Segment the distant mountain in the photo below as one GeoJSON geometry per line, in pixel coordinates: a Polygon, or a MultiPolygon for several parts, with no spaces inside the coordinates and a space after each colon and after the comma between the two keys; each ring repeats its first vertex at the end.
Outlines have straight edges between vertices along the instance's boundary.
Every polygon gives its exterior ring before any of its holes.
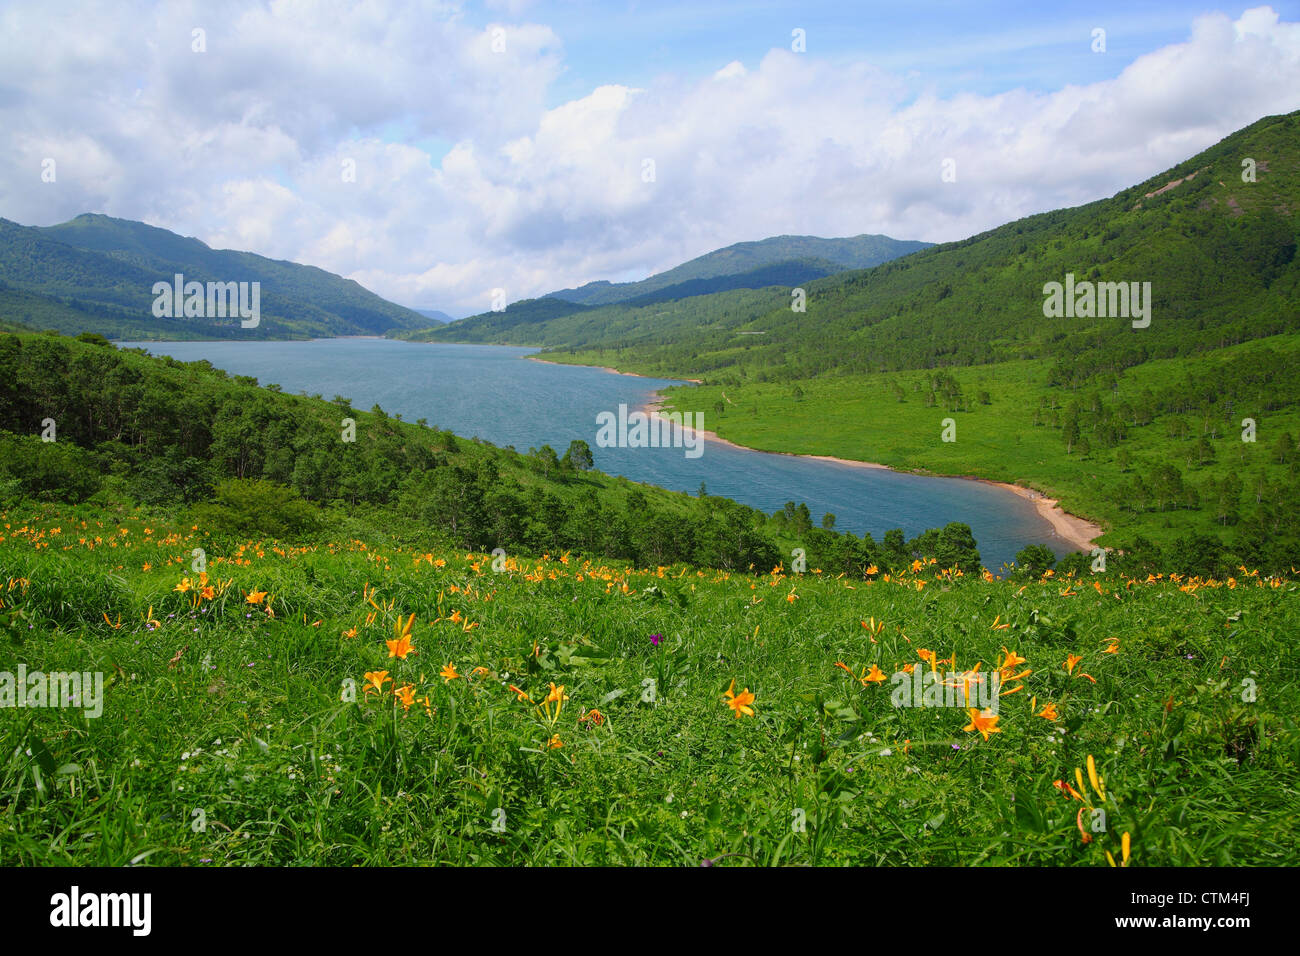
{"type": "Polygon", "coordinates": [[[277,338],[369,334],[428,325],[428,317],[385,300],[352,281],[317,268],[243,252],[212,249],[202,242],[142,223],[86,213],[66,223],[48,227],[28,227],[0,218],[0,319],[72,333],[91,330],[114,338],[191,338],[208,337],[277,338]],[[260,323],[256,328],[242,329],[238,318],[161,318],[153,316],[154,283],[171,282],[178,273],[188,282],[260,282],[260,323]]]}
{"type": "Polygon", "coordinates": [[[502,311],[484,313],[428,329],[393,331],[392,337],[424,341],[488,342],[533,345],[555,344],[555,334],[565,336],[565,344],[573,344],[601,334],[602,329],[616,329],[624,336],[630,324],[651,335],[656,324],[646,321],[667,313],[642,314],[625,312],[660,303],[677,303],[687,319],[700,313],[696,299],[729,291],[790,288],[849,270],[867,268],[931,246],[926,242],[897,240],[875,234],[850,238],[829,239],[807,236],[783,236],[725,247],[638,282],[614,283],[599,281],[512,304],[502,311]],[[557,327],[554,321],[596,309],[614,309],[590,316],[578,338],[570,337],[575,327],[572,321],[557,327]]]}
{"type": "Polygon", "coordinates": [[[930,243],[908,240],[898,240],[882,235],[861,235],[849,238],[827,239],[811,236],[780,236],[757,241],[738,243],[703,255],[664,272],[636,282],[616,283],[595,281],[575,289],[565,289],[550,293],[550,297],[588,305],[604,305],[637,299],[644,303],[684,297],[678,293],[646,301],[646,296],[691,282],[693,291],[685,294],[706,294],[738,288],[759,288],[783,282],[766,282],[762,269],[773,267],[788,271],[801,267],[812,270],[806,278],[815,278],[849,270],[868,268],[928,247],[930,243]],[[750,275],[750,281],[763,281],[762,285],[736,284],[735,278],[750,275]],[[733,281],[710,285],[704,280],[729,279],[733,281]]]}
{"type": "Polygon", "coordinates": [[[452,316],[440,310],[420,309],[412,309],[416,312],[425,317],[441,323],[448,323],[455,320],[452,316]]]}

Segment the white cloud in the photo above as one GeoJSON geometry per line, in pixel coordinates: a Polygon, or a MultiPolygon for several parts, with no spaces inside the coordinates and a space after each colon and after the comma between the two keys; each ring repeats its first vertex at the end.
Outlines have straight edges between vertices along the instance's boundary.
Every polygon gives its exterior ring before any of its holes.
{"type": "MultiPolygon", "coordinates": [[[[918,80],[865,63],[828,62],[777,47],[749,67],[737,59],[696,81],[666,75],[639,89],[613,83],[547,109],[547,95],[563,67],[560,39],[546,25],[504,22],[505,52],[493,52],[491,27],[474,26],[456,6],[287,2],[251,5],[217,18],[202,4],[54,12],[32,0],[0,12],[0,216],[43,225],[91,210],[152,222],[208,242],[303,261],[344,274],[397,301],[458,312],[483,310],[495,286],[516,299],[597,278],[645,275],[728,243],[780,234],[848,235],[871,232],[936,241],[958,239],[1031,212],[1090,201],[1147,178],[1264,115],[1300,109],[1300,25],[1283,23],[1270,8],[1196,18],[1187,41],[1141,56],[1115,79],[1042,93],[1023,91],[941,98],[917,90],[918,80]],[[40,183],[41,159],[58,160],[58,183],[40,183]],[[194,26],[207,29],[207,53],[190,51],[194,26]],[[957,183],[942,183],[943,159],[956,162],[957,183]],[[654,162],[654,182],[644,182],[645,160],[654,162]],[[347,161],[355,164],[355,182],[341,175],[347,161]],[[418,144],[448,144],[432,155],[418,144]]],[[[519,19],[528,5],[503,1],[498,15],[519,19]]]]}

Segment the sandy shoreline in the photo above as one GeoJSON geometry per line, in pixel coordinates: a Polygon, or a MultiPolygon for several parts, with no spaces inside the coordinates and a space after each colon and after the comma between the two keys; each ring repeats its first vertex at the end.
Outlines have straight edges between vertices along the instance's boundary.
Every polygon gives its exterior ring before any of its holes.
{"type": "MultiPolygon", "coordinates": [[[[1099,525],[1060,509],[1058,501],[1024,486],[972,476],[925,475],[932,477],[954,477],[981,482],[1008,490],[1033,503],[1038,513],[1051,527],[1054,534],[1068,544],[1080,551],[1090,552],[1095,538],[1105,531],[1099,525]]],[[[771,452],[746,447],[722,438],[712,431],[691,429],[704,439],[746,451],[756,451],[766,454],[777,454],[830,462],[852,467],[912,473],[877,463],[845,459],[820,455],[800,455],[788,452],[771,452]]],[[[657,396],[639,410],[653,417],[658,417],[658,408],[665,400],[657,396]]]]}

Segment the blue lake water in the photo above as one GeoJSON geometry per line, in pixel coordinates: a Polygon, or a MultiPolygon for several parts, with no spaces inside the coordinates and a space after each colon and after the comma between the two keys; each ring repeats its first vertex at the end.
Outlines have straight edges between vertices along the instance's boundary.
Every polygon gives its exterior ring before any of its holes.
{"type": "Polygon", "coordinates": [[[581,438],[591,446],[597,469],[693,495],[704,481],[710,494],[722,495],[771,513],[788,501],[806,502],[818,523],[825,512],[835,513],[837,530],[871,533],[878,542],[888,528],[901,527],[909,538],[928,528],[959,520],[971,526],[986,566],[995,569],[1028,543],[1044,543],[1061,555],[1071,550],[1029,501],[1005,489],[971,480],[920,476],[740,449],[708,441],[701,457],[687,458],[683,448],[598,448],[596,414],[617,411],[621,402],[633,412],[674,381],[621,375],[593,368],[557,365],[526,360],[535,349],[494,346],[409,343],[365,337],[304,341],[120,343],[187,361],[204,359],[232,374],[255,376],[262,385],[279,384],[285,392],[345,396],[360,410],[377,405],[409,422],[425,417],[431,425],[524,452],[547,443],[562,455],[572,439],[581,438]]]}

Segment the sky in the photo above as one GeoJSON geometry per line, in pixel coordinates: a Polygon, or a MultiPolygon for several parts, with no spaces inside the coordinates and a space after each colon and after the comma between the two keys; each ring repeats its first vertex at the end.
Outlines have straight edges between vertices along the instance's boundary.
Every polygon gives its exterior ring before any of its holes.
{"type": "Polygon", "coordinates": [[[51,4],[46,0],[0,0],[0,216],[28,225],[50,225],[89,211],[144,221],[208,243],[311,264],[349,277],[394,302],[461,316],[487,310],[499,289],[510,302],[597,279],[636,280],[728,244],[783,234],[845,236],[873,233],[937,242],[961,239],[1025,215],[1102,198],[1157,174],[1261,117],[1300,109],[1300,2],[1251,7],[1132,0],[1026,5],[1021,2],[820,2],[493,0],[484,3],[311,0],[51,4]]]}

